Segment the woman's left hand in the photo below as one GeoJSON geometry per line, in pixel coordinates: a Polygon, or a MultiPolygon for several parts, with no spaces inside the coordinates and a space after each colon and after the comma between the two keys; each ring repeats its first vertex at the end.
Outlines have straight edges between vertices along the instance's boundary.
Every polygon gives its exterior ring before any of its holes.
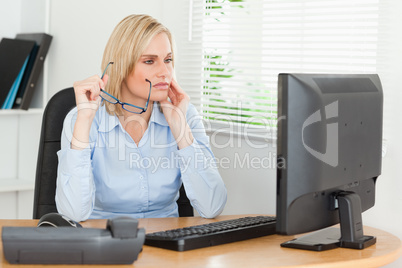
{"type": "Polygon", "coordinates": [[[166,100],[160,102],[164,115],[169,125],[179,147],[181,149],[190,145],[193,141],[193,137],[190,129],[187,123],[186,116],[190,98],[173,78],[171,83],[168,95],[171,101],[166,100]]]}

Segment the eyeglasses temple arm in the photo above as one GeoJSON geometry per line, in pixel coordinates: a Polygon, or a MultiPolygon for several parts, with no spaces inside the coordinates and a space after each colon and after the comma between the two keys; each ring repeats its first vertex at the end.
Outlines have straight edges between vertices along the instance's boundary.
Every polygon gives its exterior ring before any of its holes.
{"type": "Polygon", "coordinates": [[[109,62],[106,67],[101,77],[102,80],[104,76],[106,72],[106,71],[108,68],[110,64],[114,64],[114,62],[109,62]]]}
{"type": "Polygon", "coordinates": [[[150,85],[149,93],[148,98],[144,109],[144,113],[146,111],[149,103],[151,92],[152,87],[152,83],[147,79],[145,79],[150,85]]]}

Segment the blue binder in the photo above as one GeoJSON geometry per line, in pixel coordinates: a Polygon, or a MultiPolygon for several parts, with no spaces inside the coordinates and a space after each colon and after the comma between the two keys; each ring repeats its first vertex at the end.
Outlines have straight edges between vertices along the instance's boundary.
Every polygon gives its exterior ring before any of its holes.
{"type": "MultiPolygon", "coordinates": [[[[13,94],[13,85],[18,82],[18,78],[25,64],[25,69],[26,67],[27,58],[28,58],[36,44],[35,41],[20,40],[14,39],[3,38],[0,43],[0,106],[8,107],[6,102],[10,101],[13,94]]],[[[14,90],[18,91],[18,87],[14,90]]],[[[19,80],[21,81],[21,77],[19,80]]]]}
{"type": "Polygon", "coordinates": [[[29,56],[28,56],[25,61],[22,68],[21,68],[20,72],[14,82],[11,88],[1,109],[11,109],[13,105],[19,88],[28,62],[29,56]]]}
{"type": "Polygon", "coordinates": [[[22,109],[27,110],[30,106],[31,101],[33,97],[39,77],[42,71],[45,59],[47,54],[52,40],[52,36],[48,34],[44,33],[21,33],[16,35],[16,39],[23,40],[31,40],[36,42],[36,45],[33,49],[30,57],[27,64],[25,73],[23,77],[16,97],[14,102],[13,109],[22,109]]]}

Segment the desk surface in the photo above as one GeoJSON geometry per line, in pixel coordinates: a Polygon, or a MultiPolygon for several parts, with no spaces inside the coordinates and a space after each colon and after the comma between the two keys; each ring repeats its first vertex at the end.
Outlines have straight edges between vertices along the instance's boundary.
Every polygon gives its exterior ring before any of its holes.
{"type": "MultiPolygon", "coordinates": [[[[365,227],[365,234],[377,236],[377,244],[363,250],[358,250],[339,248],[323,252],[313,252],[279,247],[280,243],[293,239],[295,236],[286,236],[274,235],[233,243],[183,252],[174,251],[145,246],[133,265],[116,265],[116,267],[164,267],[249,267],[328,267],[378,267],[393,262],[402,255],[402,247],[401,242],[398,238],[391,234],[375,228],[365,227]]],[[[248,215],[238,215],[234,216],[220,216],[215,219],[205,219],[198,217],[151,219],[139,219],[140,227],[145,228],[147,233],[152,232],[206,223],[216,221],[242,217],[248,215]]],[[[38,220],[0,220],[0,226],[36,226],[38,220]]],[[[107,220],[89,220],[81,224],[85,227],[98,228],[105,228],[107,220]]],[[[39,265],[10,265],[3,257],[2,244],[0,250],[0,263],[1,267],[50,267],[39,265]]],[[[93,265],[80,265],[80,267],[96,267],[93,265]]],[[[62,267],[65,265],[58,265],[55,267],[62,267]]]]}

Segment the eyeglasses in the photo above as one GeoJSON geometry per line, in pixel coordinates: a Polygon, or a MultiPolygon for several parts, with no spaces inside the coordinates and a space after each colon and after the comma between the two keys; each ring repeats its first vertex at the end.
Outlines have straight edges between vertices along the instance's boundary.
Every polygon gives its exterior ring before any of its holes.
{"type": "MultiPolygon", "coordinates": [[[[113,104],[120,104],[124,110],[128,111],[129,112],[137,114],[141,114],[147,111],[151,93],[152,83],[147,79],[144,80],[150,84],[150,85],[148,98],[145,107],[143,107],[137,106],[132,104],[119,101],[117,98],[108,93],[102,89],[100,89],[100,96],[103,100],[113,104]]],[[[106,72],[106,71],[110,64],[112,64],[115,62],[109,62],[104,71],[101,77],[101,79],[102,79],[106,72]]]]}

